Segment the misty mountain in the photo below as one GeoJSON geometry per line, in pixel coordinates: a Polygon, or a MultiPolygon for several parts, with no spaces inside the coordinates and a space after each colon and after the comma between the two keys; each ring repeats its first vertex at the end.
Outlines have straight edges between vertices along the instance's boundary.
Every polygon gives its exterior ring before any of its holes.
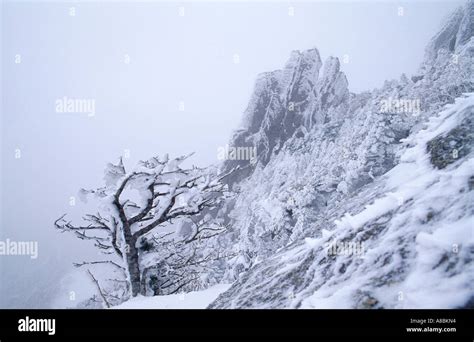
{"type": "Polygon", "coordinates": [[[474,210],[474,129],[473,30],[474,2],[470,1],[452,15],[426,47],[425,58],[416,74],[385,82],[382,88],[358,94],[349,91],[349,83],[337,58],[331,57],[323,62],[317,49],[293,52],[283,69],[260,74],[241,125],[231,137],[230,146],[256,148],[258,161],[228,160],[221,166],[226,171],[238,166],[242,169],[227,181],[239,194],[218,213],[232,228],[218,242],[237,255],[212,272],[220,281],[234,284],[208,307],[213,308],[446,308],[472,307],[474,298],[474,242],[473,228],[474,210]]]}

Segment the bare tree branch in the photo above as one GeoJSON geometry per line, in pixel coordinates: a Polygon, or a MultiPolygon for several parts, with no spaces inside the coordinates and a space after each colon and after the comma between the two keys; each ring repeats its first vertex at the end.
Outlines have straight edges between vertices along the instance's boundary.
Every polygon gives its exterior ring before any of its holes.
{"type": "Polygon", "coordinates": [[[114,262],[109,260],[105,260],[103,261],[94,261],[88,262],[74,263],[72,264],[76,267],[81,267],[87,265],[105,264],[109,264],[114,266],[118,268],[123,271],[125,271],[125,268],[114,262]]]}
{"type": "MultiPolygon", "coordinates": [[[[93,194],[107,207],[107,216],[100,212],[83,216],[84,224],[76,226],[62,216],[53,223],[60,232],[72,232],[80,239],[93,241],[96,248],[106,254],[115,253],[125,265],[110,260],[75,263],[76,268],[86,265],[108,264],[118,268],[126,275],[127,289],[133,297],[140,293],[146,293],[148,270],[163,266],[170,278],[166,279],[165,286],[172,286],[174,293],[188,286],[200,278],[198,269],[227,256],[218,254],[203,254],[202,246],[209,243],[210,239],[225,231],[227,227],[214,226],[210,220],[202,221],[195,220],[193,232],[182,241],[176,241],[172,238],[168,239],[169,233],[153,236],[151,248],[140,248],[148,241],[146,235],[156,227],[171,223],[174,219],[200,217],[210,210],[222,205],[224,199],[229,193],[227,185],[221,181],[239,168],[220,174],[195,167],[183,169],[178,165],[193,154],[169,160],[166,156],[163,161],[156,157],[140,162],[141,166],[135,171],[127,173],[121,160],[118,165],[108,164],[106,171],[106,186],[95,190],[83,190],[88,194],[93,194]],[[142,253],[155,253],[161,257],[154,266],[143,265],[142,253]],[[140,189],[141,200],[135,202],[130,196],[130,189],[140,189]],[[181,204],[183,200],[187,200],[185,204],[181,204]]],[[[104,301],[106,294],[96,282],[104,301]]],[[[92,278],[97,279],[89,272],[92,278]]]]}
{"type": "Polygon", "coordinates": [[[91,278],[93,282],[94,282],[103,301],[103,302],[107,308],[109,308],[111,307],[105,296],[105,295],[99,284],[98,280],[97,280],[89,269],[87,271],[91,278]]]}

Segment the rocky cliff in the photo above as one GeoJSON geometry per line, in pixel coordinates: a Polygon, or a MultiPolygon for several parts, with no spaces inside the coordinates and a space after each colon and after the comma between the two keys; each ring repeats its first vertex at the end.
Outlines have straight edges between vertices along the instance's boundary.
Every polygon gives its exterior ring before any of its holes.
{"type": "Polygon", "coordinates": [[[474,290],[474,239],[472,231],[474,216],[474,166],[472,117],[474,110],[473,54],[474,50],[473,26],[474,2],[470,1],[454,13],[427,46],[425,58],[417,74],[386,82],[381,89],[359,94],[349,92],[348,81],[341,71],[338,59],[331,57],[323,63],[316,49],[293,53],[283,69],[260,75],[240,128],[231,139],[231,146],[256,147],[257,161],[226,161],[222,167],[229,169],[239,164],[243,170],[228,181],[239,194],[220,214],[231,223],[232,228],[219,242],[238,255],[219,268],[221,279],[234,282],[231,288],[219,296],[210,308],[284,308],[289,307],[332,308],[337,307],[352,308],[463,307],[472,306],[474,290]]]}

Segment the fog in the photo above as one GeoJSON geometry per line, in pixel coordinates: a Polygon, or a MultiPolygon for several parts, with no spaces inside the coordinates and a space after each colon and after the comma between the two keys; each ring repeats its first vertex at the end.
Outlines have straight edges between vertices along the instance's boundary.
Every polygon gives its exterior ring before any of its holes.
{"type": "Polygon", "coordinates": [[[341,65],[348,78],[351,91],[359,92],[381,86],[384,80],[414,73],[422,60],[424,47],[440,26],[442,19],[461,3],[453,1],[423,2],[297,2],[181,2],[116,2],[8,2],[2,4],[1,207],[0,240],[38,241],[38,258],[0,255],[0,307],[17,308],[37,308],[73,306],[92,291],[87,281],[72,267],[72,262],[96,258],[98,252],[88,243],[58,232],[53,227],[54,220],[66,212],[73,218],[79,218],[85,207],[76,197],[78,189],[101,186],[104,165],[123,156],[126,165],[132,167],[138,160],[164,153],[174,156],[195,152],[192,162],[201,166],[218,163],[218,149],[226,145],[233,130],[238,127],[258,73],[282,68],[292,51],[317,47],[323,59],[333,55],[347,60],[341,65]],[[57,100],[65,99],[84,99],[94,101],[94,113],[57,111],[57,100]],[[73,302],[66,299],[72,291],[77,294],[73,302]],[[399,15],[399,6],[403,6],[403,15],[399,15]]]}

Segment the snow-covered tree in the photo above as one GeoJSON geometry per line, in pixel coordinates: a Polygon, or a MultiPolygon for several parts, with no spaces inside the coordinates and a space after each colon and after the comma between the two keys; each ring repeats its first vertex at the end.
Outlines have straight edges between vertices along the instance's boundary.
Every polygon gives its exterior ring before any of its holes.
{"type": "Polygon", "coordinates": [[[166,154],[163,158],[155,157],[145,161],[141,161],[135,169],[127,171],[121,158],[117,165],[109,163],[105,170],[105,186],[91,190],[81,189],[80,194],[81,199],[87,200],[88,195],[92,195],[98,202],[96,213],[83,216],[83,224],[77,225],[67,220],[64,215],[55,221],[55,227],[61,231],[73,232],[80,239],[94,241],[95,246],[111,257],[106,260],[79,263],[75,266],[103,264],[112,265],[123,273],[127,293],[133,297],[139,294],[147,295],[148,271],[165,265],[168,272],[162,272],[159,276],[168,275],[162,286],[173,284],[176,291],[197,278],[194,274],[190,276],[186,273],[188,267],[199,265],[207,261],[219,259],[222,255],[198,251],[202,241],[210,238],[226,229],[210,218],[206,213],[218,208],[230,194],[223,180],[232,172],[220,173],[214,168],[179,167],[190,155],[170,160],[166,154]],[[181,232],[178,239],[166,239],[173,231],[173,220],[182,220],[187,221],[188,233],[181,232]],[[152,256],[142,260],[145,252],[156,251],[152,256]],[[156,235],[157,227],[165,230],[164,234],[156,235]]]}

